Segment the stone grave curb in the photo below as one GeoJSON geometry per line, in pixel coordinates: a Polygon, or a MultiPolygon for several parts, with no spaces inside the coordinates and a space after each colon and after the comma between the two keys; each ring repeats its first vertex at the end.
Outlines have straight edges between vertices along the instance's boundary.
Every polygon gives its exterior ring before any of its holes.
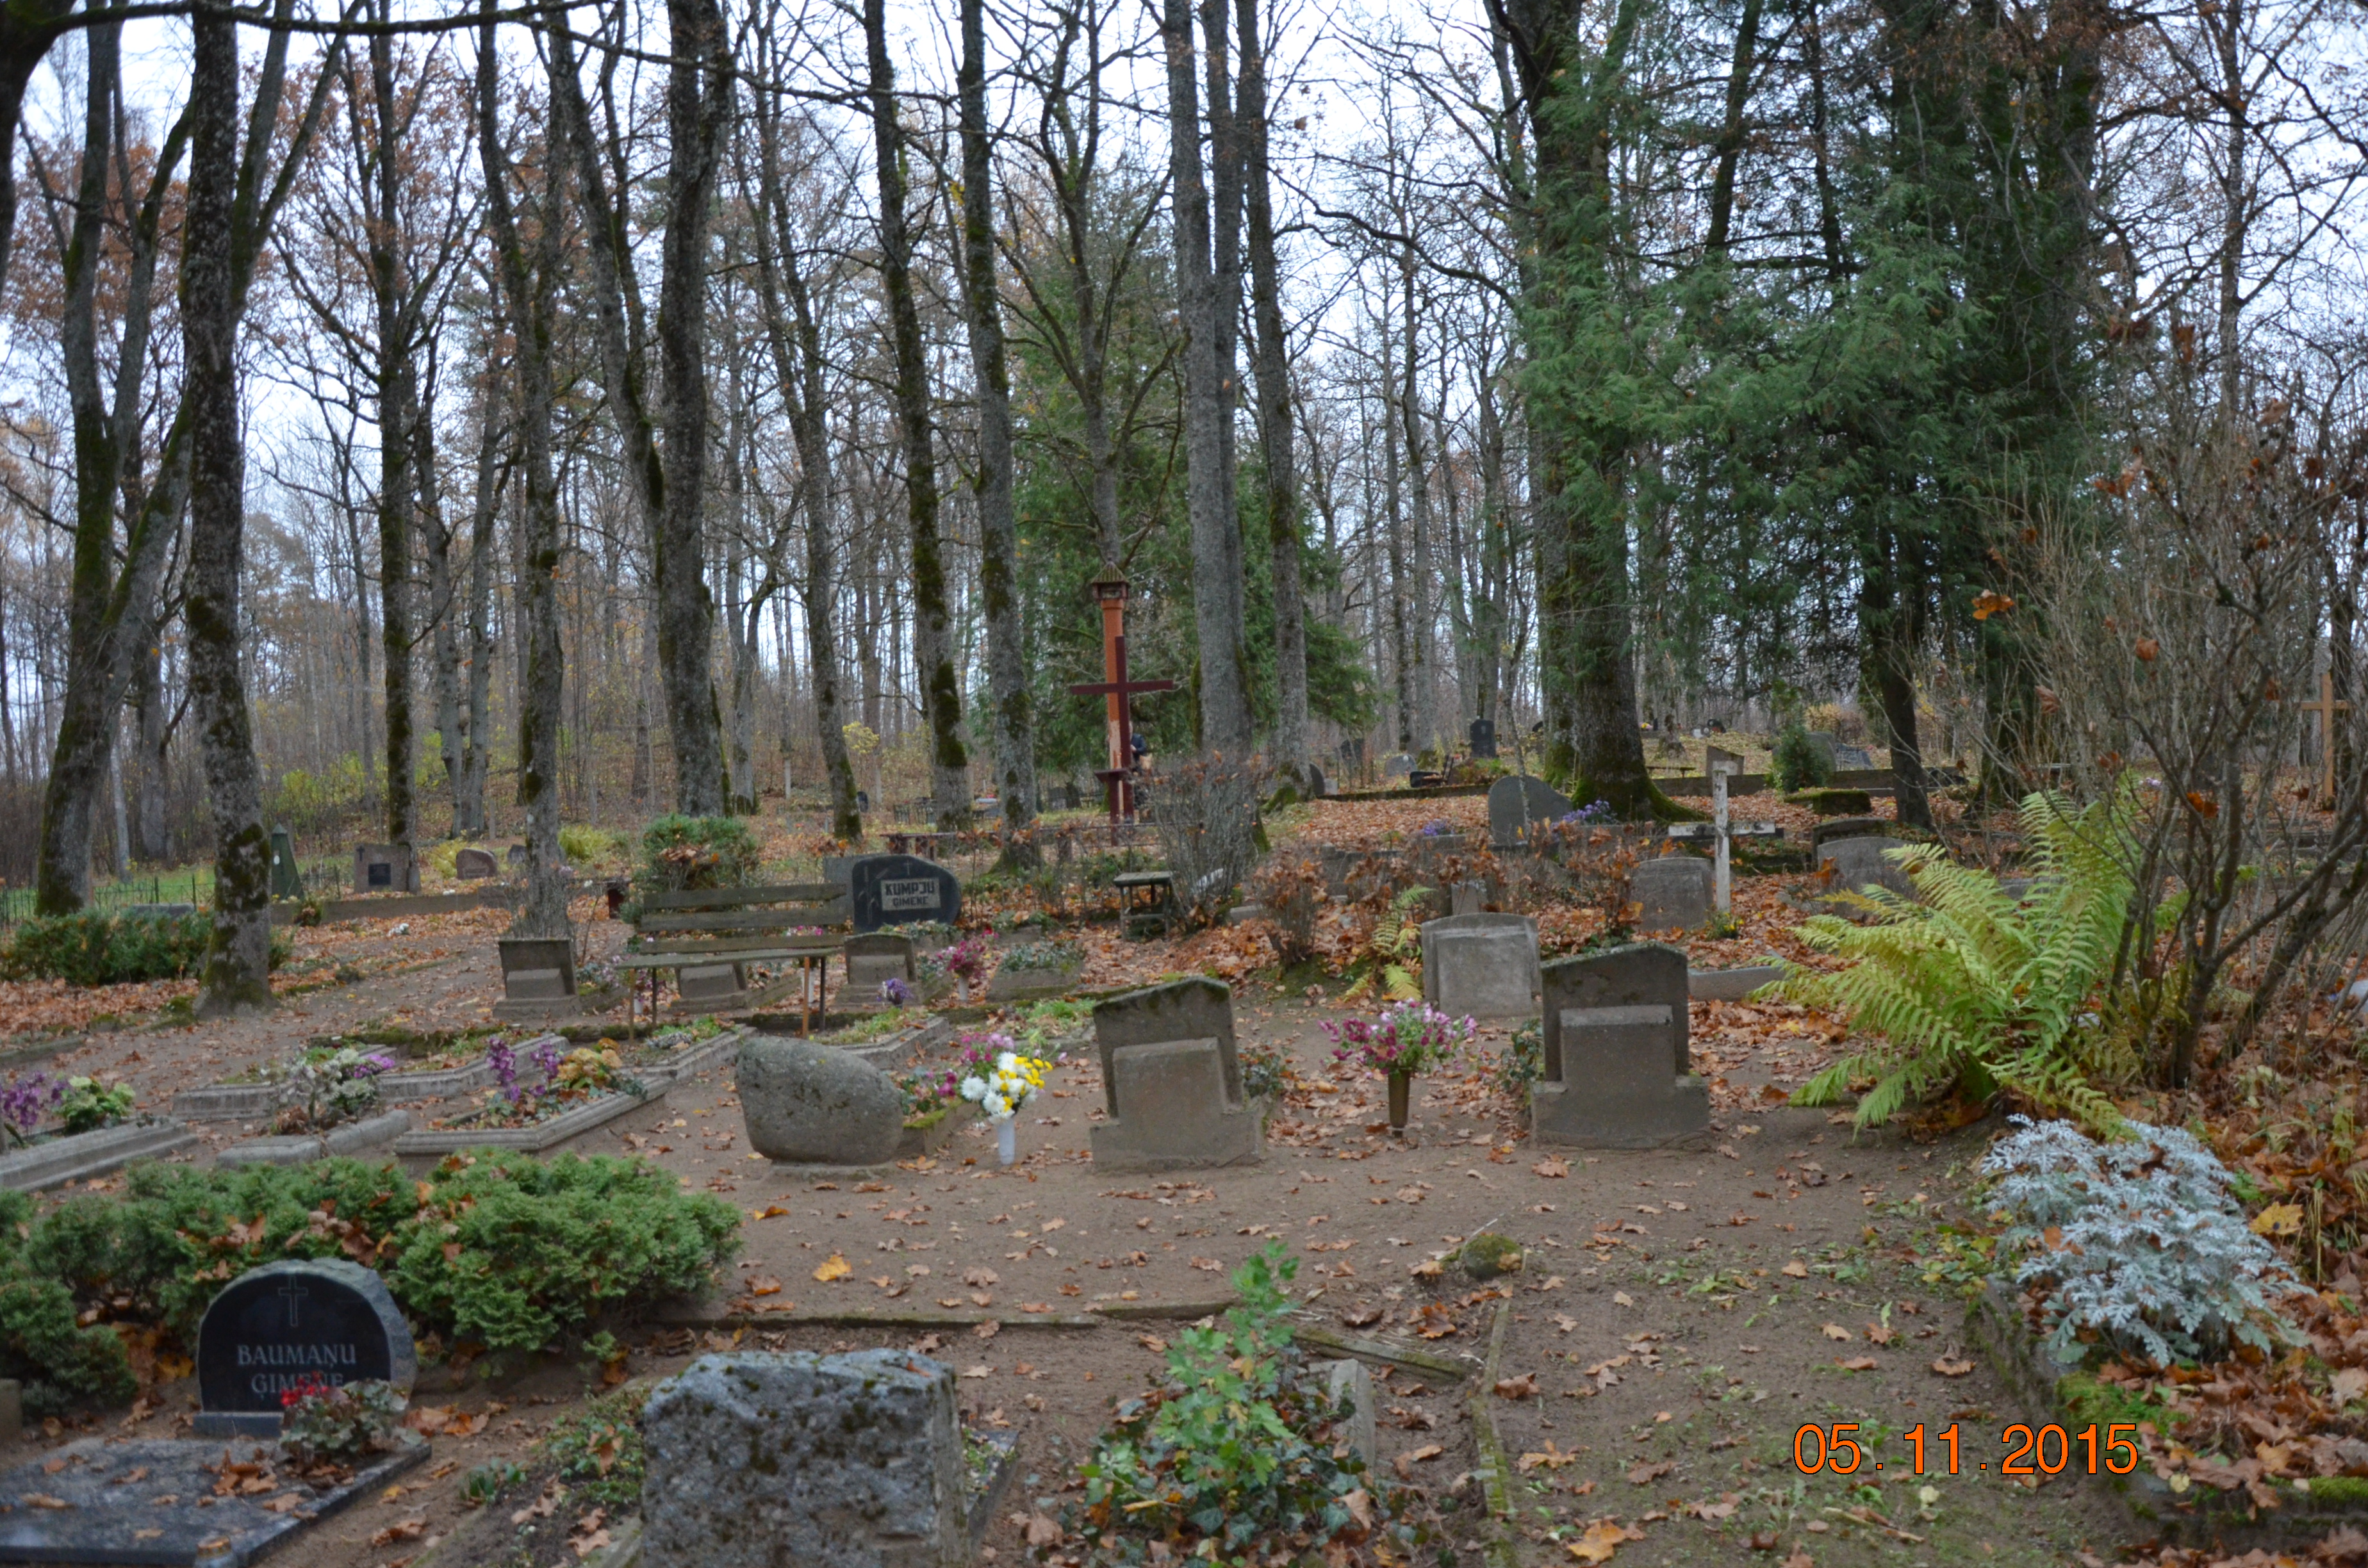
{"type": "Polygon", "coordinates": [[[381,1151],[411,1129],[412,1119],[409,1111],[396,1109],[329,1130],[327,1133],[269,1136],[236,1142],[216,1153],[215,1165],[224,1168],[257,1165],[289,1166],[333,1157],[356,1157],[381,1151]]]}
{"type": "Polygon", "coordinates": [[[964,1528],[970,1554],[976,1555],[994,1515],[1017,1471],[1018,1430],[976,1432],[977,1440],[998,1450],[993,1469],[979,1486],[966,1490],[964,1528]]]}
{"type": "Polygon", "coordinates": [[[489,1058],[481,1057],[474,1062],[455,1068],[407,1073],[387,1073],[377,1079],[381,1098],[389,1103],[399,1104],[450,1097],[492,1085],[496,1079],[489,1058]]]}
{"type": "Polygon", "coordinates": [[[1494,1386],[1498,1377],[1502,1348],[1510,1314],[1511,1301],[1500,1301],[1495,1311],[1486,1358],[1470,1401],[1477,1454],[1475,1469],[1490,1515],[1490,1527],[1484,1538],[1483,1554],[1490,1568],[1517,1568],[1519,1561],[1513,1540],[1513,1507],[1510,1491],[1512,1473],[1493,1415],[1494,1386]]]}
{"type": "Polygon", "coordinates": [[[198,1143],[199,1135],[180,1120],[168,1119],[149,1124],[107,1128],[55,1140],[0,1157],[0,1189],[40,1190],[68,1181],[109,1173],[135,1161],[162,1158],[198,1143]]]}
{"type": "Polygon", "coordinates": [[[677,1050],[667,1061],[635,1072],[634,1075],[655,1094],[669,1089],[723,1060],[735,1057],[740,1047],[755,1032],[744,1024],[732,1027],[713,1037],[677,1050]]]}
{"type": "Polygon", "coordinates": [[[0,1069],[11,1069],[45,1062],[70,1050],[77,1049],[86,1042],[86,1037],[77,1034],[58,1036],[49,1040],[11,1046],[0,1051],[0,1069]]]}
{"type": "Polygon", "coordinates": [[[176,1093],[170,1104],[170,1113],[177,1119],[189,1121],[250,1120],[264,1118],[279,1108],[289,1091],[286,1083],[231,1084],[208,1085],[176,1093]]]}
{"type": "Polygon", "coordinates": [[[620,1093],[609,1095],[529,1127],[503,1129],[421,1129],[396,1139],[393,1152],[399,1160],[431,1162],[455,1153],[481,1149],[543,1155],[645,1107],[658,1105],[665,1097],[670,1084],[641,1094],[620,1093]]]}
{"type": "Polygon", "coordinates": [[[1054,999],[1068,994],[1082,975],[1084,965],[1082,961],[1076,965],[1053,969],[1028,969],[1013,971],[999,966],[988,983],[985,1000],[990,1004],[1054,999]],[[1051,978],[1033,983],[1004,983],[1006,974],[1029,975],[1041,974],[1051,978]]]}
{"type": "MultiPolygon", "coordinates": [[[[2125,1478],[2100,1471],[2089,1479],[2092,1489],[2125,1514],[2137,1532],[2234,1555],[2256,1549],[2305,1555],[2318,1540],[2339,1529],[2368,1527],[2368,1498],[2358,1480],[2345,1480],[2344,1490],[2352,1495],[2340,1502],[2324,1499],[2284,1480],[2267,1480],[2280,1499],[2275,1511],[2255,1510],[2243,1490],[2223,1491],[2196,1483],[2180,1494],[2144,1465],[2125,1478]]],[[[1966,1331],[1999,1372],[2034,1426],[2055,1424],[2071,1433],[2089,1424],[2072,1410],[2061,1389],[2068,1375],[2055,1369],[2044,1349],[1994,1278],[1966,1304],[1966,1331]]]]}
{"type": "Polygon", "coordinates": [[[1372,1337],[1346,1335],[1320,1325],[1300,1324],[1293,1326],[1294,1338],[1305,1345],[1364,1361],[1402,1368],[1460,1381],[1471,1376],[1474,1368],[1470,1360],[1459,1360],[1408,1346],[1372,1337]]]}
{"type": "MultiPolygon", "coordinates": [[[[357,920],[412,918],[486,908],[511,908],[517,904],[518,890],[497,884],[459,894],[404,894],[382,897],[352,897],[323,901],[318,906],[322,925],[357,920]]],[[[281,903],[275,903],[275,924],[284,923],[276,917],[281,903]]],[[[299,905],[290,904],[290,920],[299,905]]]]}

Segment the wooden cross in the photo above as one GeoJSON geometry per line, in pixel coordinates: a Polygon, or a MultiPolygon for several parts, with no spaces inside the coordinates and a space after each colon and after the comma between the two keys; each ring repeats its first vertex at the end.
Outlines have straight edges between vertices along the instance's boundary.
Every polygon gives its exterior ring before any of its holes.
{"type": "Polygon", "coordinates": [[[1096,774],[1106,785],[1112,828],[1133,814],[1133,759],[1130,700],[1134,694],[1174,690],[1177,683],[1171,680],[1129,681],[1123,616],[1128,586],[1123,578],[1111,575],[1091,585],[1103,611],[1106,678],[1103,682],[1075,684],[1068,688],[1075,695],[1103,695],[1107,700],[1109,767],[1096,774]]]}
{"type": "Polygon", "coordinates": [[[2337,714],[2351,711],[2351,703],[2336,701],[2331,672],[2322,672],[2319,701],[2297,705],[2300,712],[2318,714],[2320,721],[2323,760],[2323,790],[2321,798],[2331,804],[2335,798],[2336,735],[2334,720],[2337,714]]]}

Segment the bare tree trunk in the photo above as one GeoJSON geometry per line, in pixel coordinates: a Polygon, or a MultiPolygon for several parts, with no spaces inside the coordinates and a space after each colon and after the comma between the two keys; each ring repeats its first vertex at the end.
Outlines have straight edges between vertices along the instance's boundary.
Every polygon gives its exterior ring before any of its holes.
{"type": "Polygon", "coordinates": [[[992,156],[987,122],[982,0],[961,0],[962,56],[959,88],[963,179],[963,256],[967,322],[979,410],[979,460],[975,493],[981,536],[979,586],[985,621],[989,691],[997,790],[1006,831],[1001,864],[1030,869],[1042,859],[1029,833],[1036,815],[1037,778],[1032,736],[1034,718],[1017,585],[1017,537],[1009,380],[996,264],[992,156]]]}
{"type": "MultiPolygon", "coordinates": [[[[826,368],[815,316],[791,228],[791,213],[780,184],[777,108],[768,94],[757,97],[761,209],[757,284],[777,378],[788,408],[800,463],[800,506],[804,517],[806,567],[803,597],[816,729],[831,803],[833,837],[846,843],[859,842],[864,835],[841,710],[839,651],[834,627],[837,587],[831,524],[834,498],[827,422],[826,368]],[[793,309],[795,345],[780,306],[784,285],[793,309]]],[[[770,60],[770,31],[760,30],[760,47],[770,60]]],[[[785,728],[782,744],[785,758],[791,744],[785,728]]]]}
{"type": "Polygon", "coordinates": [[[1256,0],[1235,0],[1240,62],[1238,129],[1243,151],[1258,417],[1264,462],[1265,496],[1275,621],[1278,705],[1271,755],[1275,764],[1304,791],[1310,757],[1304,614],[1301,573],[1302,534],[1290,398],[1288,346],[1281,311],[1271,199],[1263,43],[1256,0]]]}
{"type": "Polygon", "coordinates": [[[472,499],[468,597],[468,681],[461,772],[454,785],[454,835],[478,839],[489,832],[485,793],[491,750],[490,696],[495,647],[490,628],[491,585],[501,486],[497,465],[502,422],[495,415],[499,403],[499,381],[490,367],[481,387],[479,444],[472,499]]]}
{"type": "MultiPolygon", "coordinates": [[[[555,579],[560,563],[561,518],[552,462],[553,392],[550,362],[554,302],[534,275],[518,235],[498,119],[497,56],[492,0],[485,0],[479,37],[478,83],[479,144],[491,228],[515,349],[525,474],[517,594],[525,625],[519,714],[518,801],[525,817],[529,885],[511,928],[513,936],[548,937],[571,936],[559,840],[559,745],[564,674],[555,579]]],[[[547,278],[556,265],[558,178],[550,173],[541,216],[542,273],[547,278]]]]}
{"type": "Polygon", "coordinates": [[[1212,267],[1210,197],[1202,174],[1196,60],[1189,0],[1165,0],[1162,27],[1169,91],[1170,147],[1178,289],[1184,334],[1184,413],[1188,510],[1191,535],[1201,745],[1235,764],[1248,756],[1253,736],[1244,643],[1241,548],[1233,472],[1225,460],[1228,393],[1221,355],[1221,315],[1228,311],[1212,267]]]}
{"type": "MultiPolygon", "coordinates": [[[[415,477],[410,424],[416,392],[412,322],[398,233],[400,183],[391,36],[374,32],[370,46],[376,209],[367,228],[379,355],[376,376],[380,471],[376,509],[380,561],[387,778],[385,825],[390,842],[408,846],[416,835],[412,596],[415,477]]],[[[389,0],[375,0],[378,20],[387,19],[389,0]]]]}
{"type": "Polygon", "coordinates": [[[461,832],[461,797],[465,740],[461,679],[461,610],[452,573],[453,534],[446,520],[439,485],[434,434],[434,394],[432,385],[424,389],[410,415],[421,536],[427,553],[428,616],[432,631],[432,687],[446,787],[452,799],[451,834],[456,836],[461,832]]]}
{"type": "Polygon", "coordinates": [[[1420,360],[1414,258],[1409,245],[1401,263],[1406,358],[1396,401],[1406,451],[1413,543],[1412,594],[1414,679],[1408,682],[1417,720],[1414,739],[1436,745],[1438,741],[1436,630],[1429,469],[1422,435],[1422,416],[1418,381],[1420,360]]]}
{"type": "Polygon", "coordinates": [[[961,828],[969,823],[968,757],[961,732],[961,692],[953,661],[925,354],[910,271],[911,249],[904,166],[905,153],[886,35],[884,0],[864,0],[870,106],[874,132],[880,192],[881,273],[894,343],[896,415],[903,428],[907,508],[911,537],[914,654],[924,711],[929,730],[933,813],[940,832],[961,828]]]}
{"type": "Polygon", "coordinates": [[[191,152],[183,230],[182,303],[184,398],[191,410],[190,486],[191,551],[184,621],[216,847],[212,935],[197,1011],[208,1017],[269,1005],[268,846],[261,818],[261,781],[240,665],[240,587],[245,506],[236,336],[239,290],[233,278],[239,151],[237,115],[240,76],[236,27],[225,0],[200,0],[193,11],[194,45],[190,87],[191,152]]]}

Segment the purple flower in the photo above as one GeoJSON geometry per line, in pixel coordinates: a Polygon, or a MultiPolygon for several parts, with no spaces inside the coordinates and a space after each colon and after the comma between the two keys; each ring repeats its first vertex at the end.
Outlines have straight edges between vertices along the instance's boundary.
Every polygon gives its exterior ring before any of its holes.
{"type": "Polygon", "coordinates": [[[496,1038],[488,1046],[487,1059],[503,1094],[514,1106],[522,1098],[523,1092],[518,1084],[516,1053],[504,1040],[496,1038]]]}
{"type": "Polygon", "coordinates": [[[900,977],[892,976],[882,982],[879,989],[879,999],[892,1006],[900,1007],[911,1005],[915,994],[911,986],[900,977]]]}
{"type": "Polygon", "coordinates": [[[367,1078],[395,1070],[398,1064],[393,1059],[383,1054],[373,1052],[363,1057],[351,1067],[348,1076],[355,1078],[367,1078]]]}
{"type": "Polygon", "coordinates": [[[64,1092],[64,1083],[49,1079],[46,1074],[37,1072],[26,1077],[11,1077],[5,1088],[0,1088],[0,1124],[20,1142],[28,1141],[46,1113],[59,1103],[64,1092]]]}
{"type": "Polygon", "coordinates": [[[531,1054],[533,1061],[542,1073],[546,1087],[555,1080],[565,1053],[565,1042],[561,1037],[550,1036],[538,1042],[531,1054]]]}

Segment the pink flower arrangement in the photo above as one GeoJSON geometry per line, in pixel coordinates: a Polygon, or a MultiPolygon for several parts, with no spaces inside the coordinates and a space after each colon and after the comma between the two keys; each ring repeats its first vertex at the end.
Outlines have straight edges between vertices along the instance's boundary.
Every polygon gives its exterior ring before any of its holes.
{"type": "Polygon", "coordinates": [[[1354,1018],[1342,1022],[1326,1022],[1325,1028],[1335,1043],[1334,1061],[1389,1074],[1418,1075],[1437,1069],[1454,1058],[1475,1036],[1475,1023],[1470,1017],[1456,1019],[1421,1002],[1404,1002],[1385,1008],[1376,1020],[1354,1018]]]}

